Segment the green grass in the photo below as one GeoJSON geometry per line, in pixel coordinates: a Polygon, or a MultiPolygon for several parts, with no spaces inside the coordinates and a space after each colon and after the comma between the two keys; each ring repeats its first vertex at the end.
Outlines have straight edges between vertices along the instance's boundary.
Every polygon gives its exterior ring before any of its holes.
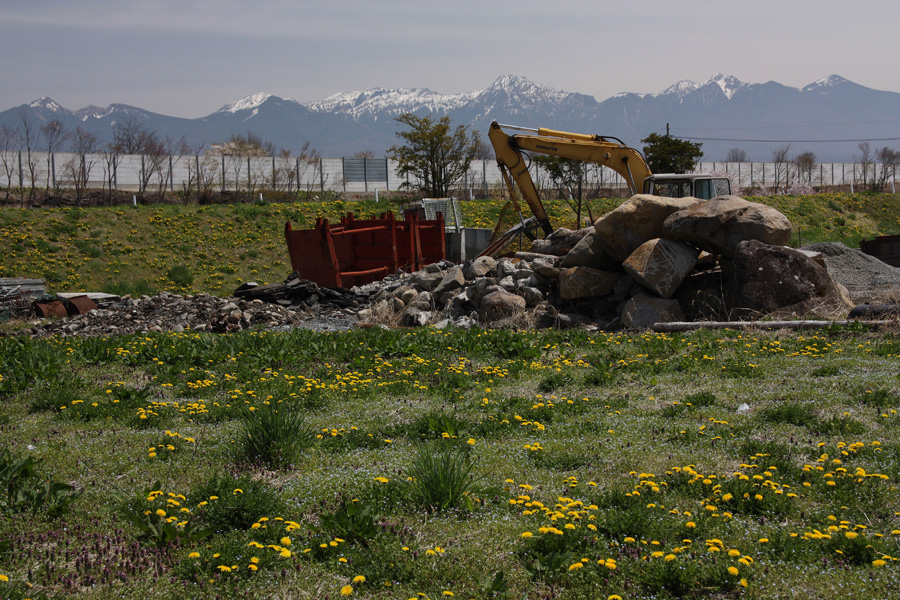
{"type": "Polygon", "coordinates": [[[861,597],[890,597],[900,580],[898,482],[900,475],[900,413],[894,332],[830,331],[792,334],[697,332],[685,335],[419,329],[415,331],[362,330],[340,333],[147,334],[116,338],[0,339],[0,428],[8,465],[27,465],[30,501],[0,507],[0,594],[13,598],[339,597],[347,585],[364,598],[459,597],[623,598],[840,596],[848,588],[861,597]],[[268,454],[248,453],[246,415],[303,416],[290,427],[269,421],[254,432],[268,454]],[[464,372],[467,386],[440,386],[464,372]],[[751,365],[752,371],[728,370],[729,365],[751,365]]]}

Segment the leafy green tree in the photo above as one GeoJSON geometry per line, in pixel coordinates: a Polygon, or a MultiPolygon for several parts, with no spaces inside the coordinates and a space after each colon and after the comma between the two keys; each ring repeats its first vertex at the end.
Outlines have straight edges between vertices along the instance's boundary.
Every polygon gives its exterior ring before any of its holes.
{"type": "Polygon", "coordinates": [[[701,148],[702,144],[680,139],[669,135],[661,135],[653,133],[640,141],[647,145],[642,148],[648,166],[653,173],[689,173],[693,171],[703,155],[701,148]]]}
{"type": "Polygon", "coordinates": [[[419,117],[411,113],[406,113],[394,119],[400,123],[409,127],[409,130],[397,132],[397,136],[404,140],[404,145],[395,145],[388,149],[388,157],[398,161],[398,174],[402,176],[413,176],[416,181],[408,181],[400,187],[413,188],[433,197],[445,197],[449,195],[450,187],[466,173],[479,148],[479,137],[477,131],[468,132],[466,127],[461,125],[452,130],[450,118],[445,116],[434,122],[430,115],[419,117]]]}

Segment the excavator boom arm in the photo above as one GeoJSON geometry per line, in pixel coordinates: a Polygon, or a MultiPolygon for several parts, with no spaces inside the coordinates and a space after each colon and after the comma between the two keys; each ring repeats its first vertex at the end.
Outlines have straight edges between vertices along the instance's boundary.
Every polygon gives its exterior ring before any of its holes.
{"type": "Polygon", "coordinates": [[[488,137],[493,145],[499,166],[507,169],[544,230],[549,234],[552,228],[527,167],[522,151],[526,151],[587,162],[604,166],[618,173],[627,182],[633,194],[641,191],[644,180],[652,174],[640,152],[616,139],[595,135],[571,133],[542,128],[529,130],[538,135],[507,135],[500,124],[492,122],[488,137]]]}

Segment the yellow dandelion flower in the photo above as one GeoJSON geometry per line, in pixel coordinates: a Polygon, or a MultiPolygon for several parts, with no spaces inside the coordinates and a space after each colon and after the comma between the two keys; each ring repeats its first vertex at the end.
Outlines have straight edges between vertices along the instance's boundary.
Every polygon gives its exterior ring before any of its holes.
{"type": "Polygon", "coordinates": [[[342,596],[348,596],[352,594],[354,590],[354,588],[350,585],[346,585],[342,587],[340,592],[342,596]]]}

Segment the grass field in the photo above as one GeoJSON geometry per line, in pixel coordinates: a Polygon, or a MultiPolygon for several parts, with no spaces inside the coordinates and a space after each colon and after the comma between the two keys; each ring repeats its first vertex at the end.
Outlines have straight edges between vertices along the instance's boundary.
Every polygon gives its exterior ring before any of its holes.
{"type": "Polygon", "coordinates": [[[898,382],[900,339],[895,333],[836,328],[806,334],[699,332],[687,335],[564,332],[359,330],[343,333],[166,334],[108,339],[0,339],[0,486],[0,598],[444,598],[787,598],[891,598],[900,583],[900,424],[898,382]]]}
{"type": "MultiPolygon", "coordinates": [[[[356,202],[332,200],[326,202],[202,205],[163,205],[91,208],[27,209],[0,208],[0,277],[29,277],[46,279],[52,291],[104,291],[112,293],[151,294],[158,291],[181,293],[207,292],[227,296],[241,283],[253,280],[263,283],[282,282],[291,271],[283,235],[285,221],[291,221],[295,229],[312,227],[318,215],[335,222],[349,210],[361,218],[392,210],[400,214],[401,203],[386,198],[378,204],[371,200],[356,202]]],[[[897,195],[871,193],[749,198],[776,207],[790,219],[794,227],[793,246],[820,241],[839,241],[856,248],[860,239],[900,232],[900,203],[897,195]]],[[[493,228],[503,207],[500,200],[475,200],[461,202],[465,226],[493,228]]],[[[557,200],[544,203],[554,226],[575,227],[574,218],[567,204],[557,200]]],[[[621,204],[621,198],[590,201],[591,213],[595,218],[621,204]]]]}

